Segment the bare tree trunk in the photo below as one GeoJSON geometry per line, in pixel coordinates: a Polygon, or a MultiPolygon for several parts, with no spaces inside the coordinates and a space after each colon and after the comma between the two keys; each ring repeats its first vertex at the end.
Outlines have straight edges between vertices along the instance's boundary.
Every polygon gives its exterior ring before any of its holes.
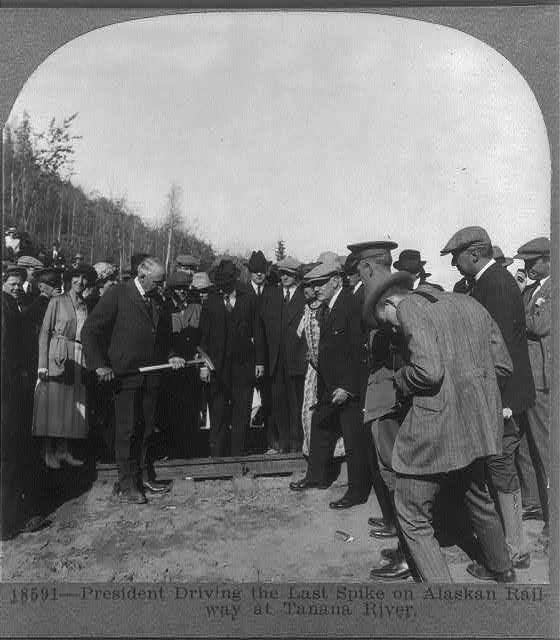
{"type": "Polygon", "coordinates": [[[76,209],[76,196],[74,193],[72,212],[71,222],[70,229],[70,242],[72,245],[74,238],[75,219],[76,209]]]}
{"type": "Polygon", "coordinates": [[[10,184],[10,214],[12,222],[15,224],[15,220],[16,220],[14,212],[14,176],[13,161],[12,164],[10,184]]]}
{"type": "Polygon", "coordinates": [[[169,273],[169,269],[171,254],[171,249],[173,233],[173,226],[171,223],[169,226],[167,246],[165,261],[165,270],[167,274],[169,273]]]}
{"type": "Polygon", "coordinates": [[[62,221],[63,211],[63,191],[62,189],[60,193],[59,206],[59,216],[58,227],[57,240],[60,244],[61,238],[62,221]]]}

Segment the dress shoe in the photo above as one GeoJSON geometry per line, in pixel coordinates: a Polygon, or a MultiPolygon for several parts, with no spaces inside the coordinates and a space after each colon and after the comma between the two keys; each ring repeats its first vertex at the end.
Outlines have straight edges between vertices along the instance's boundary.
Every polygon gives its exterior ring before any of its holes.
{"type": "Polygon", "coordinates": [[[46,466],[50,469],[52,469],[56,470],[61,468],[60,462],[59,462],[58,458],[54,456],[55,455],[49,452],[45,452],[45,458],[44,458],[46,466]]]}
{"type": "Polygon", "coordinates": [[[147,500],[144,494],[139,491],[135,489],[131,489],[125,490],[118,489],[112,496],[120,503],[129,504],[146,504],[147,500]]]}
{"type": "Polygon", "coordinates": [[[370,531],[370,537],[381,539],[389,538],[397,536],[397,531],[395,526],[391,524],[385,524],[380,527],[372,527],[370,531]]]}
{"type": "Polygon", "coordinates": [[[514,560],[513,561],[513,565],[514,569],[528,569],[530,566],[530,553],[524,553],[514,560]]]}
{"type": "Polygon", "coordinates": [[[525,520],[543,520],[543,513],[541,507],[537,505],[528,507],[524,508],[522,512],[522,518],[525,522],[525,520]]]}
{"type": "Polygon", "coordinates": [[[381,567],[375,568],[370,571],[370,579],[375,580],[401,580],[406,579],[411,576],[411,571],[406,561],[400,559],[400,561],[388,564],[381,567]]]}
{"type": "Polygon", "coordinates": [[[376,528],[384,526],[386,524],[384,519],[381,517],[377,518],[375,517],[372,517],[368,518],[368,524],[372,527],[376,527],[376,528]]]}
{"type": "Polygon", "coordinates": [[[289,484],[289,488],[294,491],[304,491],[310,489],[327,489],[329,485],[324,484],[311,481],[304,477],[298,481],[292,482],[289,484]]]}
{"type": "Polygon", "coordinates": [[[502,583],[510,583],[516,581],[516,576],[513,568],[507,570],[503,572],[492,572],[482,565],[477,563],[473,563],[467,566],[467,572],[475,578],[483,580],[490,580],[502,583]]]}
{"type": "Polygon", "coordinates": [[[143,482],[143,488],[145,492],[158,495],[168,493],[170,490],[170,484],[164,484],[157,481],[148,481],[143,482]]]}
{"type": "Polygon", "coordinates": [[[368,496],[364,497],[345,495],[337,500],[329,503],[329,508],[338,510],[342,509],[347,509],[357,505],[365,504],[368,500],[368,496]]]}
{"type": "Polygon", "coordinates": [[[57,454],[59,461],[63,462],[71,466],[78,467],[83,466],[84,462],[73,457],[69,451],[65,451],[57,454]]]}

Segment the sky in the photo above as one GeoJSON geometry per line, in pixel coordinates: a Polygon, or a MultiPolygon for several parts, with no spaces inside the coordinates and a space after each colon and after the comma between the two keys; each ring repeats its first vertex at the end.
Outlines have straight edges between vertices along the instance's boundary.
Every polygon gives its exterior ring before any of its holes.
{"type": "Polygon", "coordinates": [[[391,238],[403,249],[419,249],[434,280],[448,287],[460,277],[439,252],[454,232],[465,225],[482,225],[509,256],[530,238],[550,234],[550,157],[545,125],[535,98],[519,72],[495,50],[460,31],[427,23],[388,16],[345,13],[241,12],[188,14],[133,21],[95,30],[58,49],[33,72],[13,107],[9,121],[16,122],[26,110],[36,131],[46,130],[51,117],[61,119],[77,112],[73,132],[83,137],[76,144],[73,182],[109,197],[125,197],[131,209],[147,220],[161,219],[171,183],[181,186],[184,224],[218,250],[247,254],[260,247],[271,260],[278,240],[283,239],[289,254],[309,262],[325,250],[347,255],[347,243],[391,238]]]}

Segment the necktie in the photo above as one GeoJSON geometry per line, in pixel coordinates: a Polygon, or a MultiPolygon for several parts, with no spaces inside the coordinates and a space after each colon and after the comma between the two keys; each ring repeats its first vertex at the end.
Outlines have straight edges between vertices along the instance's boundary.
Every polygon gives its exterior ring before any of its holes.
{"type": "Polygon", "coordinates": [[[144,295],[143,298],[144,303],[150,317],[152,317],[152,304],[151,300],[148,296],[144,295]]]}
{"type": "Polygon", "coordinates": [[[226,311],[230,314],[233,308],[231,304],[229,293],[224,295],[224,300],[226,311]]]}
{"type": "Polygon", "coordinates": [[[258,285],[258,291],[257,295],[260,296],[262,292],[262,288],[261,285],[258,285]]]}
{"type": "Polygon", "coordinates": [[[289,289],[285,289],[284,298],[284,304],[287,305],[290,301],[290,294],[289,289]]]}

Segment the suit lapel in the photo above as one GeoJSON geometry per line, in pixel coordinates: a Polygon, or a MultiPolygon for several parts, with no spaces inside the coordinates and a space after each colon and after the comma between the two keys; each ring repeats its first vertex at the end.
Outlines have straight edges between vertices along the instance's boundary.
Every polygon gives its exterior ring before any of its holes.
{"type": "Polygon", "coordinates": [[[286,324],[289,324],[294,318],[297,313],[299,307],[298,302],[299,296],[303,294],[301,294],[300,286],[297,286],[289,302],[285,308],[286,320],[286,324]]]}
{"type": "Polygon", "coordinates": [[[153,324],[153,319],[146,306],[143,299],[134,282],[134,279],[129,286],[129,296],[131,299],[142,312],[147,319],[153,324]]]}

